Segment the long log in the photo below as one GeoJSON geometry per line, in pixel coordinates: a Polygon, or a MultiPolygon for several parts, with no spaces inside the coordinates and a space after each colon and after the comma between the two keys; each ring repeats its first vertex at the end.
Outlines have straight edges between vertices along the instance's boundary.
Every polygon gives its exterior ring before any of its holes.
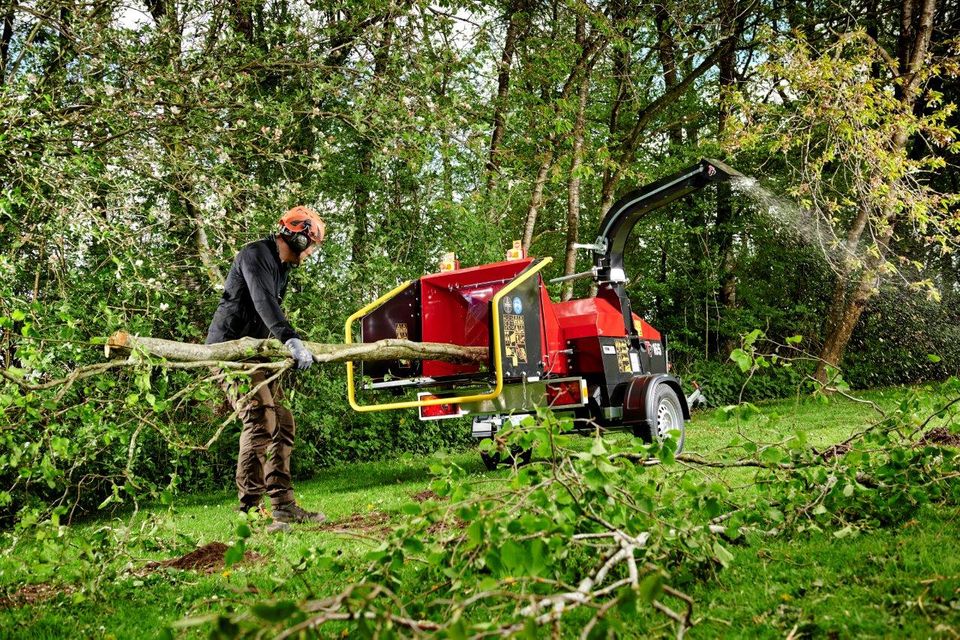
{"type": "MultiPolygon", "coordinates": [[[[265,358],[273,359],[289,357],[289,352],[278,340],[246,338],[214,344],[197,344],[133,335],[122,331],[114,334],[107,341],[104,348],[105,356],[109,358],[115,352],[121,355],[138,353],[175,362],[197,362],[206,361],[235,362],[265,358]]],[[[483,364],[488,360],[488,349],[484,347],[467,347],[445,343],[417,342],[401,339],[385,339],[373,343],[339,344],[305,342],[317,363],[337,363],[349,361],[418,360],[439,360],[449,362],[483,364]]]]}

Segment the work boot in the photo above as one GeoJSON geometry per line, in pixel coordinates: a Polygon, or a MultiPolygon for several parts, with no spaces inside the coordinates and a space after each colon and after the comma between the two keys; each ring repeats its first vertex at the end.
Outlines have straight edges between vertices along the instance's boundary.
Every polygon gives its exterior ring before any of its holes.
{"type": "Polygon", "coordinates": [[[305,510],[299,506],[295,501],[287,504],[274,507],[272,511],[272,516],[275,522],[290,523],[321,523],[326,520],[326,516],[320,512],[313,512],[305,510]]]}
{"type": "Polygon", "coordinates": [[[267,516],[266,511],[261,503],[252,504],[241,501],[237,505],[235,509],[238,513],[243,513],[250,514],[251,512],[259,514],[261,516],[267,516]]]}
{"type": "Polygon", "coordinates": [[[269,525],[265,529],[266,533],[270,534],[279,533],[283,533],[291,531],[292,529],[291,525],[285,522],[275,521],[269,525]]]}

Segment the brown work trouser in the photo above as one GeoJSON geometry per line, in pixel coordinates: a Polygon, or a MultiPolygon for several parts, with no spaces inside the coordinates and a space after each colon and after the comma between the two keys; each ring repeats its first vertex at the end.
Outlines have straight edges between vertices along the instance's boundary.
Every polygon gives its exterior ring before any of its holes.
{"type": "MultiPolygon", "coordinates": [[[[295,435],[295,423],[291,412],[279,403],[284,397],[278,379],[260,388],[237,413],[242,423],[236,474],[236,483],[241,504],[255,507],[266,492],[274,508],[294,501],[290,470],[290,461],[295,435]]],[[[240,392],[240,381],[226,381],[223,386],[230,404],[234,411],[245,392],[240,392]]],[[[250,375],[247,393],[262,383],[269,376],[261,370],[250,375]]]]}

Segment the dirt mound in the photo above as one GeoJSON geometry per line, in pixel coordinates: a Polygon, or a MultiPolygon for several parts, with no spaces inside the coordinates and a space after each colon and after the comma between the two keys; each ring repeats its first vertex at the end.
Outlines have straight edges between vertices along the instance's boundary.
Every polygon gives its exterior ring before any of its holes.
{"type": "Polygon", "coordinates": [[[53,598],[61,594],[66,595],[72,593],[76,588],[69,586],[56,586],[46,583],[23,585],[16,591],[6,596],[0,596],[0,610],[30,605],[45,601],[53,598]]]}
{"type": "Polygon", "coordinates": [[[411,494],[411,498],[416,502],[421,503],[430,500],[440,501],[445,499],[440,496],[432,490],[425,490],[414,494],[411,494]]]}
{"type": "Polygon", "coordinates": [[[919,441],[918,444],[942,445],[960,447],[960,434],[951,433],[949,429],[945,427],[937,427],[927,432],[919,441]]]}
{"type": "Polygon", "coordinates": [[[314,528],[314,530],[343,533],[379,534],[391,532],[391,528],[388,524],[390,518],[388,514],[376,510],[367,514],[355,513],[340,520],[324,523],[314,528]]]}
{"type": "MultiPolygon", "coordinates": [[[[145,565],[144,569],[153,570],[164,568],[170,568],[182,570],[194,570],[206,573],[213,573],[225,567],[225,554],[229,547],[225,543],[211,542],[196,549],[180,557],[160,562],[150,562],[145,565]]],[[[242,562],[253,562],[263,559],[261,555],[251,551],[245,551],[242,562]]]]}

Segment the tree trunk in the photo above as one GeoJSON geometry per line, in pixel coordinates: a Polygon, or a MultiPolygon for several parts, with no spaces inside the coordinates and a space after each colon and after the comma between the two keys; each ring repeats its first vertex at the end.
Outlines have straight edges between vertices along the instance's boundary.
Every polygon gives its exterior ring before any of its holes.
{"type": "Polygon", "coordinates": [[[507,17],[507,27],[503,49],[499,65],[497,94],[494,103],[493,124],[488,161],[486,167],[487,175],[486,188],[489,194],[495,188],[500,166],[500,159],[499,152],[505,129],[505,116],[509,91],[513,57],[520,40],[521,24],[523,17],[522,13],[525,9],[523,0],[510,0],[507,17]]]}
{"type": "Polygon", "coordinates": [[[16,8],[16,1],[14,0],[10,5],[3,16],[2,25],[2,32],[0,32],[0,87],[5,83],[7,67],[9,59],[9,47],[13,36],[14,18],[14,12],[16,8]]]}
{"type": "Polygon", "coordinates": [[[613,74],[615,81],[615,97],[612,103],[608,120],[608,129],[612,140],[619,130],[619,123],[620,111],[627,100],[632,94],[632,88],[630,84],[630,52],[625,46],[613,52],[613,74]]]}
{"type": "Polygon", "coordinates": [[[666,109],[677,101],[694,82],[715,64],[726,43],[726,38],[710,55],[680,81],[638,112],[632,128],[619,144],[613,169],[605,174],[601,190],[601,215],[605,214],[613,203],[617,186],[625,168],[631,164],[642,135],[652,121],[666,109]]]}
{"type": "MultiPolygon", "coordinates": [[[[858,267],[846,259],[838,274],[827,320],[825,338],[814,377],[820,383],[828,383],[827,366],[838,366],[854,330],[868,302],[877,293],[883,265],[897,224],[896,203],[897,185],[895,181],[888,184],[887,197],[877,221],[882,229],[875,242],[875,249],[859,269],[859,276],[852,290],[847,292],[848,279],[858,267]]],[[[901,31],[898,41],[898,54],[901,72],[896,94],[906,109],[913,110],[916,99],[916,94],[921,77],[919,71],[925,62],[933,30],[933,20],[936,10],[936,0],[902,0],[901,31]]],[[[864,204],[847,235],[847,256],[852,255],[872,217],[864,204]]],[[[909,137],[908,132],[901,126],[894,134],[890,143],[893,150],[905,153],[909,137]]]]}
{"type": "MultiPolygon", "coordinates": [[[[359,174],[355,177],[354,196],[354,231],[351,244],[353,262],[357,264],[364,261],[367,248],[367,230],[370,223],[370,183],[372,179],[373,161],[375,150],[373,142],[368,136],[360,142],[359,155],[359,174]]],[[[394,24],[393,16],[389,16],[384,20],[383,34],[374,54],[374,69],[371,81],[372,89],[376,89],[379,80],[385,73],[392,43],[394,24]]]]}
{"type": "MultiPolygon", "coordinates": [[[[735,270],[735,258],[733,248],[734,224],[734,209],[729,182],[720,182],[717,189],[716,222],[714,230],[715,244],[717,250],[716,263],[720,276],[719,302],[724,313],[736,307],[737,289],[735,270]]],[[[730,100],[736,87],[735,44],[739,37],[738,33],[736,38],[729,40],[718,61],[719,76],[718,137],[722,139],[730,114],[730,100]]],[[[725,32],[734,26],[737,7],[737,0],[724,0],[722,4],[722,16],[723,28],[725,32]]],[[[733,336],[720,336],[718,323],[718,340],[714,343],[726,355],[732,352],[736,344],[733,336]]]]}
{"type": "MultiPolygon", "coordinates": [[[[566,243],[564,275],[571,275],[576,272],[577,250],[575,245],[578,241],[578,234],[580,214],[580,191],[581,179],[579,174],[582,161],[582,153],[584,137],[586,103],[589,92],[589,73],[584,73],[580,82],[578,107],[573,131],[572,152],[568,184],[568,199],[566,243]]],[[[567,281],[564,286],[562,294],[562,301],[570,300],[573,296],[573,281],[567,281]]]]}
{"type": "MultiPolygon", "coordinates": [[[[663,73],[664,85],[668,91],[678,83],[674,40],[671,31],[671,20],[666,8],[658,3],[654,8],[655,23],[657,31],[657,49],[663,73]]],[[[672,144],[678,148],[683,144],[682,127],[681,122],[677,122],[669,127],[668,134],[672,144]]]]}
{"type": "Polygon", "coordinates": [[[253,19],[250,8],[251,3],[246,0],[232,0],[229,5],[229,9],[234,29],[239,33],[248,44],[254,44],[254,28],[253,19]]]}
{"type": "Polygon", "coordinates": [[[191,262],[198,256],[206,274],[209,284],[215,289],[222,288],[225,279],[218,265],[217,257],[210,245],[201,213],[197,210],[194,200],[195,188],[190,169],[191,164],[187,152],[179,140],[173,142],[165,158],[170,166],[170,183],[169,196],[171,200],[171,210],[180,215],[173,222],[176,227],[182,230],[184,246],[188,246],[185,240],[192,239],[195,254],[187,254],[191,262]]]}
{"type": "Polygon", "coordinates": [[[544,188],[554,161],[553,139],[548,141],[550,147],[543,155],[534,184],[525,220],[524,231],[522,245],[524,252],[528,252],[531,244],[537,220],[539,209],[542,205],[544,188]]]}
{"type": "Polygon", "coordinates": [[[828,322],[831,327],[827,335],[820,353],[820,360],[814,377],[822,384],[828,383],[828,366],[837,366],[843,356],[845,349],[860,318],[868,302],[874,296],[876,280],[866,270],[851,292],[846,292],[846,282],[838,279],[833,296],[835,305],[832,309],[828,322]]]}
{"type": "MultiPolygon", "coordinates": [[[[533,187],[530,202],[525,220],[522,244],[524,251],[528,252],[532,241],[539,210],[543,202],[543,191],[555,159],[557,139],[556,134],[551,134],[546,141],[546,149],[543,155],[533,187]]],[[[575,85],[575,81],[582,74],[589,75],[607,41],[606,37],[601,34],[591,39],[582,49],[580,57],[571,70],[559,95],[559,99],[563,100],[567,98],[575,85]]],[[[554,114],[557,112],[559,101],[553,104],[554,114]]],[[[549,95],[546,86],[543,94],[549,95]]]]}
{"type": "Polygon", "coordinates": [[[654,306],[658,326],[660,323],[660,319],[664,318],[663,300],[662,292],[666,289],[667,277],[667,270],[669,250],[669,235],[664,235],[660,241],[660,248],[659,265],[657,283],[659,286],[657,287],[654,302],[654,306]]]}

